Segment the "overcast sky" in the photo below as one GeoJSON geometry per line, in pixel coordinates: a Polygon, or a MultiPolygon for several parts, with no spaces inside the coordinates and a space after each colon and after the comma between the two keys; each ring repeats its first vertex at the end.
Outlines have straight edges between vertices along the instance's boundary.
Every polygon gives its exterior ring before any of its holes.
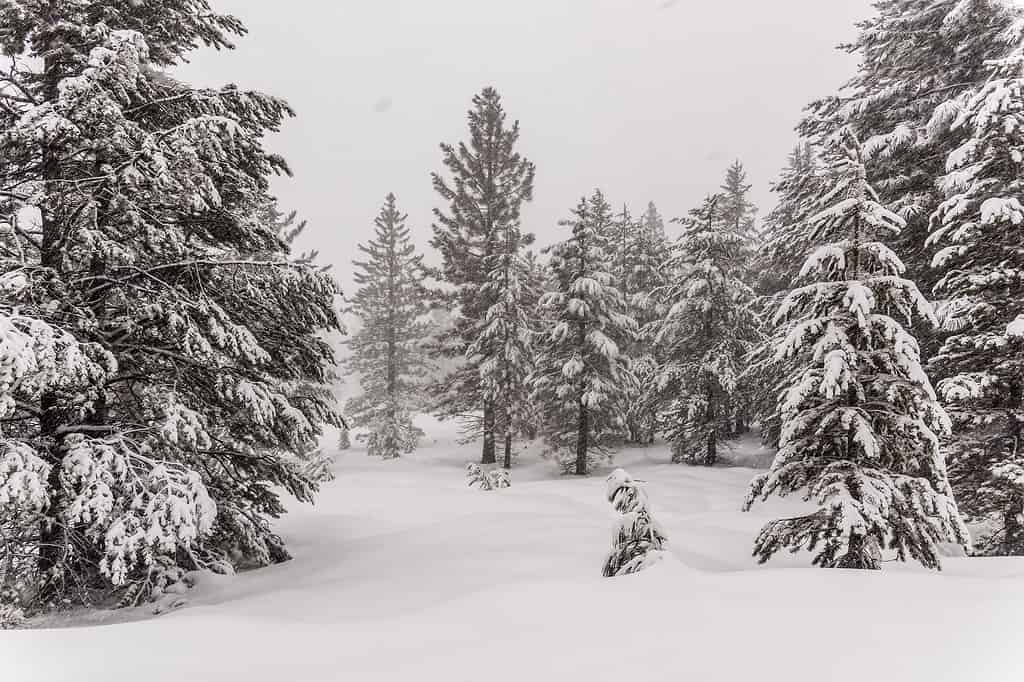
{"type": "Polygon", "coordinates": [[[870,15],[870,0],[291,0],[287,2],[213,0],[218,10],[238,15],[251,31],[232,52],[199,52],[179,75],[198,85],[233,83],[285,97],[299,114],[269,145],[289,159],[296,177],[278,181],[274,186],[284,208],[298,210],[311,224],[300,246],[319,249],[347,287],[354,245],[372,236],[372,222],[387,192],[395,192],[419,244],[425,248],[430,237],[431,209],[440,204],[430,185],[430,172],[441,168],[438,142],[463,139],[471,96],[487,84],[497,87],[509,115],[522,123],[521,151],[538,165],[534,201],[524,212],[524,223],[542,246],[565,237],[557,224],[583,195],[600,186],[615,206],[626,202],[638,212],[653,199],[667,218],[682,215],[719,184],[728,164],[737,157],[745,163],[762,213],[773,205],[769,186],[795,141],[793,129],[806,102],[831,92],[851,74],[856,60],[834,48],[855,36],[854,22],[870,15]]]}

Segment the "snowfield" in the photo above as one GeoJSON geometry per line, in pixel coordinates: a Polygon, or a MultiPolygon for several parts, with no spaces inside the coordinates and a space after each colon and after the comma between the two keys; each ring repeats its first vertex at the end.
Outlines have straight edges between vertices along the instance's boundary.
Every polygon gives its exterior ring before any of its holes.
{"type": "MultiPolygon", "coordinates": [[[[1019,682],[1024,676],[1019,644],[1024,612],[1024,559],[946,559],[942,574],[889,562],[881,573],[814,569],[806,556],[785,555],[762,567],[749,556],[754,537],[764,520],[797,509],[796,503],[761,505],[748,515],[739,511],[752,470],[740,467],[708,469],[669,464],[665,446],[623,451],[616,463],[647,482],[653,512],[670,537],[670,558],[644,573],[609,580],[599,576],[616,515],[604,498],[604,471],[587,479],[558,476],[553,465],[525,451],[513,472],[511,489],[484,493],[464,487],[464,465],[475,458],[476,446],[456,446],[452,425],[423,423],[428,436],[418,453],[399,461],[372,461],[357,447],[338,456],[336,481],[326,486],[316,508],[296,507],[279,525],[295,558],[290,563],[226,578],[205,575],[180,607],[154,618],[153,607],[80,616],[55,628],[0,632],[0,681],[202,682],[437,681],[542,682],[546,680],[710,682],[714,680],[1019,682]]],[[[765,455],[748,447],[735,454],[740,463],[763,463],[765,455]]]]}

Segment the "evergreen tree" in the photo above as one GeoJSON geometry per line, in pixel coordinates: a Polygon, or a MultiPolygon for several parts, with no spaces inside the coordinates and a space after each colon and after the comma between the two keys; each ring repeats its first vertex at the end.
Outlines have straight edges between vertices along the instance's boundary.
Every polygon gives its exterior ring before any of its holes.
{"type": "Polygon", "coordinates": [[[757,208],[750,200],[749,196],[752,185],[747,182],[747,175],[742,163],[738,159],[727,169],[725,181],[721,186],[720,199],[717,206],[721,221],[737,234],[747,239],[749,243],[753,243],[757,236],[757,228],[756,224],[757,208]]]}
{"type": "Polygon", "coordinates": [[[765,216],[762,243],[753,266],[757,274],[756,289],[759,296],[768,297],[770,303],[793,287],[804,262],[812,247],[810,240],[815,231],[806,223],[817,211],[817,203],[822,191],[822,175],[811,144],[805,141],[793,148],[783,171],[770,188],[778,198],[775,208],[765,216]]]}
{"type": "Polygon", "coordinates": [[[642,222],[646,233],[654,240],[664,240],[666,236],[664,221],[653,201],[650,201],[642,218],[642,222]]]}
{"type": "Polygon", "coordinates": [[[362,393],[348,402],[346,411],[353,426],[366,429],[357,438],[367,440],[368,455],[392,459],[413,451],[422,431],[413,425],[412,417],[420,403],[422,382],[429,365],[423,342],[430,329],[423,320],[430,308],[424,284],[426,276],[421,255],[417,255],[405,223],[407,216],[399,212],[395,196],[389,193],[375,223],[375,238],[357,248],[368,257],[366,261],[355,261],[354,279],[359,288],[353,298],[352,310],[363,325],[348,342],[352,354],[344,363],[349,374],[357,375],[362,393]]]}
{"type": "Polygon", "coordinates": [[[526,306],[530,297],[530,264],[521,253],[523,236],[517,223],[507,223],[502,226],[503,239],[489,258],[487,280],[479,293],[492,303],[485,316],[468,353],[471,365],[479,367],[481,384],[484,400],[494,406],[498,415],[496,430],[504,434],[504,450],[503,465],[505,469],[511,469],[513,433],[521,430],[521,424],[530,417],[527,393],[527,378],[531,369],[530,334],[530,321],[526,306]]]}
{"type": "Polygon", "coordinates": [[[664,359],[657,381],[663,404],[660,417],[673,447],[673,461],[714,465],[719,455],[719,439],[733,436],[740,398],[744,357],[757,339],[758,320],[753,307],[754,294],[745,282],[747,237],[737,230],[735,220],[723,221],[718,206],[722,196],[716,195],[706,199],[702,207],[692,211],[688,219],[679,221],[684,231],[671,267],[678,274],[664,289],[664,300],[668,311],[657,327],[655,338],[664,359]]]}
{"type": "MultiPolygon", "coordinates": [[[[546,263],[542,262],[534,251],[526,251],[523,257],[524,269],[521,294],[523,310],[528,311],[528,326],[530,333],[527,339],[530,361],[531,375],[533,371],[537,340],[541,336],[537,330],[549,328],[554,322],[548,319],[549,313],[541,308],[540,301],[549,283],[550,275],[546,263]]],[[[538,437],[543,419],[543,407],[529,398],[531,390],[528,374],[526,385],[526,398],[520,405],[520,413],[518,423],[513,422],[517,434],[528,440],[534,440],[538,437]]]]}
{"type": "Polygon", "coordinates": [[[328,400],[300,389],[325,383],[332,355],[320,332],[337,326],[334,283],[316,268],[292,262],[278,228],[268,220],[268,176],[289,171],[283,160],[263,150],[263,138],[292,114],[285,102],[235,87],[195,90],[163,73],[197,46],[227,47],[244,29],[236,19],[212,12],[206,2],[107,1],[84,3],[0,2],[0,50],[14,57],[5,64],[0,91],[0,221],[13,226],[0,236],[3,276],[11,280],[0,315],[11,350],[7,367],[22,379],[3,383],[2,488],[0,518],[4,536],[18,538],[1,551],[35,559],[17,565],[37,604],[80,598],[93,587],[153,585],[152,572],[177,563],[188,569],[269,563],[288,557],[269,520],[283,513],[280,489],[310,501],[327,467],[315,448],[323,424],[339,423],[328,400]]]}
{"type": "Polygon", "coordinates": [[[551,316],[552,326],[538,344],[536,367],[531,377],[533,399],[543,410],[544,420],[543,431],[549,452],[555,456],[566,471],[572,470],[578,475],[586,475],[597,457],[607,453],[608,440],[622,431],[621,398],[623,387],[630,379],[620,347],[621,340],[628,340],[635,331],[635,321],[621,312],[624,308],[622,296],[608,270],[607,237],[612,211],[599,190],[588,200],[583,198],[573,212],[573,217],[561,224],[572,229],[572,237],[548,249],[554,290],[542,296],[541,307],[551,316]]]}
{"type": "Polygon", "coordinates": [[[941,184],[948,196],[933,215],[931,244],[941,247],[933,262],[942,275],[935,292],[947,302],[944,325],[950,332],[930,364],[941,379],[938,385],[956,428],[949,442],[950,472],[961,508],[984,527],[978,548],[990,554],[1024,555],[1024,346],[1024,341],[1012,332],[1024,309],[1024,164],[1024,50],[1017,47],[1009,57],[993,64],[992,78],[969,97],[963,99],[954,119],[934,123],[965,132],[965,141],[947,159],[948,172],[941,184]]]}
{"type": "Polygon", "coordinates": [[[881,203],[906,219],[908,225],[893,242],[894,249],[908,266],[911,279],[927,286],[935,280],[925,242],[928,232],[929,217],[943,198],[935,183],[944,173],[945,157],[962,142],[961,131],[937,135],[926,126],[934,110],[985,81],[989,73],[985,61],[1000,57],[1019,39],[1020,23],[1016,21],[1017,7],[1003,0],[876,0],[874,16],[860,24],[856,41],[841,48],[859,57],[858,71],[838,95],[813,103],[808,117],[800,127],[803,135],[819,145],[845,125],[857,131],[863,141],[870,182],[878,191],[881,203]]]}
{"type": "Polygon", "coordinates": [[[339,450],[349,450],[351,447],[351,443],[350,430],[344,426],[340,428],[338,442],[337,446],[339,450]]]}
{"type": "MultiPolygon", "coordinates": [[[[492,283],[483,294],[493,269],[493,256],[502,250],[509,230],[518,228],[522,203],[532,200],[534,165],[515,150],[519,135],[518,121],[508,128],[500,95],[489,86],[473,98],[473,107],[468,113],[470,141],[454,146],[442,143],[443,162],[452,178],[448,181],[439,174],[433,174],[434,189],[449,205],[448,211],[435,210],[433,246],[439,250],[443,260],[441,276],[454,287],[458,313],[456,324],[441,340],[441,352],[449,357],[466,358],[469,348],[477,343],[487,315],[495,304],[496,288],[492,283]]],[[[464,362],[435,388],[441,415],[479,419],[479,432],[482,436],[482,463],[495,463],[495,432],[498,409],[491,391],[484,389],[479,363],[493,355],[489,347],[478,347],[472,355],[478,362],[464,362]]],[[[520,246],[528,245],[533,239],[531,234],[520,234],[520,246]]]]}
{"type": "Polygon", "coordinates": [[[623,289],[629,314],[637,321],[638,333],[633,343],[627,346],[631,373],[635,379],[628,387],[624,407],[628,441],[636,443],[649,443],[653,441],[656,429],[657,398],[652,391],[661,361],[654,343],[656,326],[666,311],[658,293],[668,284],[668,265],[672,251],[666,239],[663,221],[652,201],[643,217],[631,232],[626,249],[627,255],[623,289]]]}
{"type": "Polygon", "coordinates": [[[777,396],[792,368],[788,366],[788,360],[775,358],[774,350],[787,334],[785,323],[775,328],[770,324],[771,314],[790,290],[798,285],[799,273],[807,257],[813,250],[814,228],[808,222],[819,210],[818,198],[823,194],[824,178],[811,144],[805,141],[794,148],[789,157],[788,164],[771,188],[778,198],[777,206],[765,217],[761,246],[753,260],[755,289],[759,297],[757,307],[769,325],[767,332],[752,354],[745,374],[753,391],[751,399],[754,418],[759,421],[761,438],[765,445],[777,449],[781,425],[777,396]]]}
{"type": "Polygon", "coordinates": [[[649,508],[647,495],[642,482],[634,479],[622,469],[617,469],[606,479],[606,497],[616,511],[622,515],[614,535],[612,551],[607,558],[602,573],[605,578],[635,573],[651,566],[661,559],[668,541],[665,532],[653,518],[649,508]]]}
{"type": "Polygon", "coordinates": [[[745,505],[747,509],[759,498],[799,492],[819,506],[810,514],[768,522],[756,540],[754,554],[764,562],[781,548],[818,550],[813,563],[826,567],[879,568],[880,548],[889,546],[901,561],[909,556],[929,567],[939,567],[938,542],[967,543],[967,534],[952,496],[938,440],[950,424],[920,364],[918,343],[890,313],[906,320],[917,314],[934,321],[933,310],[912,282],[902,277],[905,267],[880,238],[898,233],[905,221],[881,205],[867,179],[857,140],[844,130],[829,156],[831,188],[821,199],[822,211],[809,220],[821,245],[809,256],[801,274],[807,283],[791,291],[776,312],[776,324],[791,320],[776,356],[796,359],[779,406],[782,419],[780,448],[769,471],[754,479],[745,505]]]}

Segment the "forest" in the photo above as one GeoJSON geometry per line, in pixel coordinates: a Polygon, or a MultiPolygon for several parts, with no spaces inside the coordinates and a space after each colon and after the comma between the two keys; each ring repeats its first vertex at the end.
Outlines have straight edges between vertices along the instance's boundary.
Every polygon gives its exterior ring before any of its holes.
{"type": "Polygon", "coordinates": [[[857,57],[857,71],[833,93],[807,104],[772,188],[775,205],[759,211],[741,159],[706,180],[706,198],[679,217],[617,201],[614,187],[588,188],[565,198],[559,241],[541,244],[523,215],[540,174],[499,82],[468,94],[462,139],[442,142],[429,178],[436,198],[433,215],[410,218],[402,209],[403,186],[378,199],[373,239],[358,245],[347,290],[317,252],[301,251],[304,207],[280,205],[272,186],[292,169],[266,142],[295,115],[287,101],[239,86],[193,87],[173,71],[198,48],[228,49],[247,32],[241,21],[199,0],[0,0],[0,499],[0,628],[18,628],[65,611],[138,607],[189,591],[199,574],[226,578],[293,559],[278,524],[291,505],[345,484],[350,457],[369,455],[385,467],[416,459],[436,424],[452,424],[464,468],[443,473],[461,487],[514,492],[535,455],[549,479],[566,488],[599,480],[618,519],[602,575],[620,577],[655,566],[673,547],[648,505],[658,467],[636,478],[617,466],[664,444],[670,465],[702,481],[727,467],[737,442],[768,451],[767,468],[734,470],[750,481],[730,503],[767,518],[744,540],[753,564],[793,553],[804,567],[889,570],[891,561],[942,570],[947,560],[1024,556],[1024,6],[1000,0],[879,0],[844,50],[857,57]]]}

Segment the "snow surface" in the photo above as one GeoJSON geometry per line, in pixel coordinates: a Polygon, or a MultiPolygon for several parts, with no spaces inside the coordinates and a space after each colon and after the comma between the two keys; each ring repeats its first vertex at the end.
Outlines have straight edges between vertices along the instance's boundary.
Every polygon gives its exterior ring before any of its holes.
{"type": "MultiPolygon", "coordinates": [[[[605,500],[605,470],[587,479],[558,476],[556,465],[526,451],[519,459],[509,489],[487,492],[466,488],[463,469],[477,448],[455,445],[455,427],[426,421],[419,424],[430,434],[417,454],[397,461],[373,461],[357,448],[339,455],[336,481],[325,489],[316,508],[297,507],[278,525],[295,557],[290,563],[230,577],[205,576],[184,598],[186,605],[153,618],[153,606],[127,611],[86,614],[50,623],[51,628],[0,632],[0,681],[204,682],[434,681],[486,680],[490,682],[714,680],[1000,682],[1020,681],[1019,632],[1024,606],[1024,559],[946,559],[941,575],[890,561],[880,573],[809,568],[807,556],[783,555],[761,567],[749,556],[755,534],[765,520],[798,510],[797,502],[759,505],[748,515],[739,511],[753,469],[736,467],[700,468],[670,464],[664,445],[621,453],[615,463],[646,483],[652,510],[670,538],[669,559],[639,574],[608,579],[599,576],[617,516],[605,500]]],[[[765,466],[769,455],[748,444],[725,458],[735,463],[765,466]]]]}

